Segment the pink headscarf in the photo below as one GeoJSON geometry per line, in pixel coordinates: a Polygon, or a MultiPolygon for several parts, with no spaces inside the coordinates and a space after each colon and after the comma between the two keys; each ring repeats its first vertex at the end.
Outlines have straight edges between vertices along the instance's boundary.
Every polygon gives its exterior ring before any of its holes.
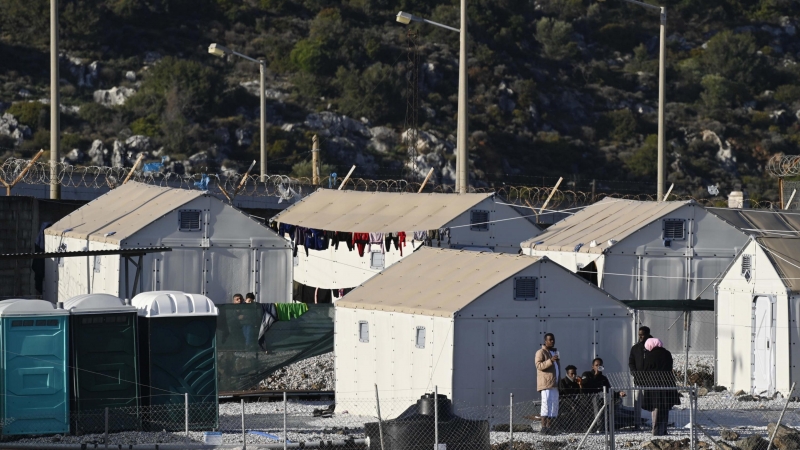
{"type": "Polygon", "coordinates": [[[655,338],[648,338],[644,345],[646,350],[651,352],[653,348],[659,347],[663,348],[663,344],[662,343],[659,339],[655,338]]]}

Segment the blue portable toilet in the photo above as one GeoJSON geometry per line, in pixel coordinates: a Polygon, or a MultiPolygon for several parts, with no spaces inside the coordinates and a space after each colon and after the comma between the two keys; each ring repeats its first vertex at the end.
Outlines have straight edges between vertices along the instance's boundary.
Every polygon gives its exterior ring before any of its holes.
{"type": "Polygon", "coordinates": [[[0,371],[2,378],[0,388],[1,435],[14,435],[69,433],[69,397],[67,368],[68,362],[68,311],[54,308],[52,303],[42,300],[11,299],[0,301],[0,371]]]}
{"type": "Polygon", "coordinates": [[[184,404],[188,399],[190,428],[201,430],[215,429],[218,425],[218,400],[216,342],[215,338],[218,309],[207,296],[176,291],[155,291],[138,294],[130,302],[138,311],[140,373],[142,405],[147,407],[143,421],[147,430],[184,430],[184,404]]]}

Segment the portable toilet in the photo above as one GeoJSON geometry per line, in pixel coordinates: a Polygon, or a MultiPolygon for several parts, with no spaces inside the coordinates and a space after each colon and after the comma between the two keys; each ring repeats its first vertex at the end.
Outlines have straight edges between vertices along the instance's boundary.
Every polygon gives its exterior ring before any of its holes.
{"type": "Polygon", "coordinates": [[[218,397],[215,335],[218,309],[207,296],[176,291],[155,291],[142,293],[134,297],[131,302],[138,312],[140,368],[143,406],[148,406],[144,420],[147,428],[157,430],[184,430],[184,404],[188,401],[190,429],[209,430],[218,426],[218,397]]]}
{"type": "Polygon", "coordinates": [[[137,311],[135,307],[126,304],[118,297],[107,294],[87,294],[73,297],[65,302],[64,307],[70,314],[70,383],[71,417],[73,434],[104,432],[105,426],[104,409],[109,408],[109,429],[113,431],[134,430],[139,429],[139,373],[137,349],[137,311]]]}
{"type": "Polygon", "coordinates": [[[2,376],[0,387],[0,403],[2,435],[23,435],[69,433],[69,410],[67,365],[68,361],[67,346],[68,312],[62,309],[55,309],[52,303],[42,300],[11,299],[0,301],[0,372],[2,376]]]}

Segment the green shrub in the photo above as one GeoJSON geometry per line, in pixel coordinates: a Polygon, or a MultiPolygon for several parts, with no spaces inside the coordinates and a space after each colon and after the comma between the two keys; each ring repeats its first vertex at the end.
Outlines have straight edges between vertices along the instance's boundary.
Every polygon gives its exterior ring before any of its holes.
{"type": "Polygon", "coordinates": [[[543,52],[547,57],[558,60],[574,56],[578,51],[577,45],[573,39],[573,29],[572,25],[566,22],[550,18],[542,18],[536,24],[536,39],[542,44],[543,52]]]}
{"type": "Polygon", "coordinates": [[[217,105],[222,83],[222,79],[220,73],[198,62],[170,57],[165,57],[157,64],[147,71],[139,91],[126,101],[125,108],[132,111],[138,116],[143,116],[162,113],[167,106],[171,105],[188,117],[202,116],[213,113],[213,108],[217,105]]]}
{"type": "Polygon", "coordinates": [[[143,135],[153,137],[158,136],[160,128],[159,117],[153,114],[140,118],[131,123],[130,127],[133,134],[136,135],[143,135]]]}
{"type": "Polygon", "coordinates": [[[707,46],[702,58],[707,74],[717,74],[729,80],[747,84],[755,81],[760,59],[756,53],[757,49],[756,41],[751,34],[747,33],[736,34],[730,30],[726,30],[717,34],[708,41],[707,46]]]}
{"type": "Polygon", "coordinates": [[[741,101],[748,96],[746,87],[738,83],[730,81],[719,75],[705,75],[701,82],[704,90],[701,94],[701,99],[706,106],[711,109],[717,109],[726,108],[733,104],[741,101]]]}
{"type": "Polygon", "coordinates": [[[97,103],[92,102],[82,105],[78,113],[79,117],[94,127],[97,127],[102,124],[108,122],[112,119],[114,112],[110,109],[97,103]]]}
{"type": "Polygon", "coordinates": [[[13,115],[19,122],[30,127],[34,131],[40,127],[46,125],[50,106],[36,101],[31,102],[20,102],[12,104],[7,110],[6,112],[13,115]]]}
{"type": "Polygon", "coordinates": [[[290,54],[290,60],[297,68],[306,73],[313,74],[321,74],[329,71],[328,60],[321,41],[309,39],[304,39],[297,42],[290,54]]]}
{"type": "Polygon", "coordinates": [[[632,173],[643,178],[655,176],[657,172],[658,160],[658,135],[648,135],[643,145],[637,150],[633,154],[625,163],[625,164],[632,173]]]}
{"type": "Polygon", "coordinates": [[[791,103],[795,102],[800,101],[800,86],[794,85],[780,85],[776,90],[774,94],[774,99],[781,102],[786,103],[791,103]]]}
{"type": "Polygon", "coordinates": [[[636,118],[630,110],[626,109],[622,109],[608,112],[602,115],[600,121],[598,128],[605,131],[606,135],[613,140],[618,141],[624,141],[633,137],[637,129],[637,122],[636,118]]]}

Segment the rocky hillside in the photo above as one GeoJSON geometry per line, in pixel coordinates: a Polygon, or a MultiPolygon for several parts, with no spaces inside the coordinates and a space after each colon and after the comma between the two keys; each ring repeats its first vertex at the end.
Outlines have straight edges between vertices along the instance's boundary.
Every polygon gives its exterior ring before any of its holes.
{"type": "MultiPolygon", "coordinates": [[[[378,178],[420,178],[433,166],[440,182],[452,182],[457,102],[458,33],[420,24],[405,27],[393,19],[398,9],[458,26],[458,1],[380,0],[67,0],[61,2],[61,75],[63,150],[67,162],[84,165],[129,165],[143,151],[149,161],[165,161],[164,170],[179,172],[239,172],[258,156],[258,65],[233,57],[220,59],[206,53],[213,41],[267,61],[269,172],[308,176],[312,134],[322,136],[323,174],[341,173],[357,163],[359,176],[378,178]],[[415,115],[407,105],[412,76],[408,48],[417,48],[419,101],[417,134],[406,132],[415,115]]],[[[582,190],[595,178],[598,190],[651,190],[655,173],[659,14],[619,0],[469,0],[470,30],[469,72],[471,177],[476,184],[542,185],[561,175],[582,190]]],[[[765,161],[774,153],[800,154],[800,44],[797,31],[800,2],[789,0],[663,0],[668,9],[667,126],[669,177],[680,193],[707,195],[706,185],[718,184],[722,193],[740,185],[756,197],[776,197],[775,184],[764,172],[765,161]]],[[[48,144],[48,0],[0,0],[0,150],[4,156],[28,157],[48,144]]]]}

